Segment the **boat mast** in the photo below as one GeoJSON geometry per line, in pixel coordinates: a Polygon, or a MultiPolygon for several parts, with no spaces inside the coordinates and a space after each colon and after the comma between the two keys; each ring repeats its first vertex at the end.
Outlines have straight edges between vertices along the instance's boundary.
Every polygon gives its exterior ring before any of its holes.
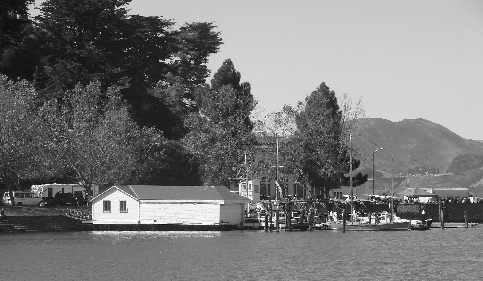
{"type": "Polygon", "coordinates": [[[393,156],[391,157],[392,161],[392,170],[391,187],[391,215],[390,220],[391,224],[393,221],[393,217],[394,201],[393,197],[394,193],[393,191],[394,185],[393,181],[394,175],[394,169],[393,160],[393,156]]]}

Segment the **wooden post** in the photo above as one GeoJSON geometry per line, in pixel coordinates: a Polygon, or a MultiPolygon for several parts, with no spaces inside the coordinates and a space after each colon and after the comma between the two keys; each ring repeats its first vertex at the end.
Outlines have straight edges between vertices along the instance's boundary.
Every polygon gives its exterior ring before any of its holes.
{"type": "Polygon", "coordinates": [[[273,210],[271,210],[269,220],[269,228],[271,232],[273,229],[273,210]]]}
{"type": "Polygon", "coordinates": [[[465,209],[464,213],[465,223],[465,227],[468,228],[468,223],[467,212],[465,209]]]}
{"type": "Polygon", "coordinates": [[[300,212],[299,219],[299,224],[303,225],[301,226],[302,228],[304,223],[305,217],[305,210],[301,210],[300,212]]]}
{"type": "Polygon", "coordinates": [[[441,223],[441,229],[444,229],[444,209],[441,209],[440,211],[440,215],[441,221],[440,219],[441,223]]]}
{"type": "Polygon", "coordinates": [[[291,218],[292,220],[291,215],[291,211],[292,210],[288,209],[286,215],[286,228],[288,231],[292,231],[291,218]]]}
{"type": "Polygon", "coordinates": [[[442,213],[442,198],[440,197],[438,197],[438,208],[439,220],[441,228],[444,228],[443,224],[442,213]]]}
{"type": "Polygon", "coordinates": [[[313,215],[312,212],[309,212],[308,217],[308,229],[311,230],[312,230],[312,219],[313,215]]]}
{"type": "Polygon", "coordinates": [[[278,233],[279,230],[279,221],[280,217],[279,213],[280,214],[278,209],[276,210],[275,211],[275,228],[278,233]]]}
{"type": "Polygon", "coordinates": [[[266,211],[264,217],[265,218],[264,229],[266,231],[268,231],[269,227],[268,226],[268,211],[266,211]]]}
{"type": "Polygon", "coordinates": [[[342,213],[343,219],[343,233],[345,233],[346,229],[346,214],[345,205],[342,213]]]}

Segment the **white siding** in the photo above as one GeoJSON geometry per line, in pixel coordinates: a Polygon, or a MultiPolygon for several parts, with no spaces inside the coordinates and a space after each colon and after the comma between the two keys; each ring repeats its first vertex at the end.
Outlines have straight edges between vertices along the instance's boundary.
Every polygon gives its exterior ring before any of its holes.
{"type": "Polygon", "coordinates": [[[155,203],[142,203],[140,207],[141,213],[141,224],[185,224],[208,225],[212,225],[220,223],[220,204],[186,203],[172,203],[170,204],[157,202],[155,203]]]}
{"type": "Polygon", "coordinates": [[[93,224],[137,224],[139,219],[139,203],[131,197],[120,191],[116,189],[112,189],[112,192],[110,192],[103,198],[99,198],[99,200],[92,205],[92,220],[93,224]],[[103,201],[107,200],[111,201],[111,213],[104,213],[103,208],[103,201]],[[126,201],[127,205],[127,213],[120,213],[120,201],[126,201]]]}
{"type": "Polygon", "coordinates": [[[242,223],[243,217],[243,204],[227,204],[229,205],[222,204],[224,205],[220,205],[220,211],[221,221],[232,225],[236,225],[242,223]]]}

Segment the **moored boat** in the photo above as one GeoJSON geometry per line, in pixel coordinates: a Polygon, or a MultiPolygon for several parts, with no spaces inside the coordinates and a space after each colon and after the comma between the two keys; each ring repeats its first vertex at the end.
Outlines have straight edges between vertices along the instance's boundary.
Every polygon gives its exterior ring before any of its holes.
{"type": "Polygon", "coordinates": [[[420,221],[422,220],[411,220],[410,227],[411,230],[427,230],[430,228],[431,224],[432,221],[430,220],[420,221]]]}
{"type": "MultiPolygon", "coordinates": [[[[384,212],[378,216],[371,216],[371,220],[367,217],[360,217],[356,218],[354,222],[347,221],[346,224],[345,230],[348,231],[354,230],[359,231],[379,231],[402,230],[409,230],[409,220],[402,219],[392,214],[392,221],[391,218],[391,214],[387,212],[384,212]]],[[[343,230],[343,221],[338,220],[330,222],[330,228],[334,230],[343,230]]]]}
{"type": "MultiPolygon", "coordinates": [[[[355,223],[347,222],[345,229],[347,231],[379,231],[402,230],[408,230],[409,222],[396,222],[366,223],[355,223]]],[[[343,222],[339,221],[335,222],[331,222],[330,227],[334,230],[343,230],[343,222]]]]}

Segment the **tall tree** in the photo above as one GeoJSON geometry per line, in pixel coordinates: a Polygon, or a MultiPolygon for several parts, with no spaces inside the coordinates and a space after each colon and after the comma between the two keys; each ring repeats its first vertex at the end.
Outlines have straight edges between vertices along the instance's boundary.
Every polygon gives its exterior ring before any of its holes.
{"type": "Polygon", "coordinates": [[[127,12],[124,6],[131,0],[104,0],[100,1],[90,0],[71,1],[65,0],[48,0],[41,3],[40,15],[35,18],[40,29],[48,34],[49,42],[42,47],[45,69],[45,78],[43,87],[45,94],[58,95],[74,88],[77,83],[86,84],[95,80],[101,81],[106,88],[118,82],[118,74],[121,63],[119,56],[122,51],[123,42],[119,35],[123,23],[127,17],[127,12]]]}
{"type": "MultiPolygon", "coordinates": [[[[250,119],[250,114],[256,104],[250,92],[250,88],[248,83],[239,84],[239,80],[233,83],[229,82],[216,84],[211,88],[206,88],[198,93],[199,112],[189,115],[186,124],[190,131],[183,140],[188,149],[196,155],[200,164],[203,182],[207,184],[228,184],[228,179],[238,177],[244,169],[244,155],[253,143],[253,139],[250,133],[254,127],[250,119]]],[[[231,60],[227,60],[214,76],[221,79],[233,73],[234,68],[231,60]],[[230,71],[225,71],[228,64],[230,71]]]]}
{"type": "Polygon", "coordinates": [[[343,116],[338,104],[335,94],[324,82],[320,86],[305,99],[305,106],[297,118],[298,136],[301,145],[302,157],[302,170],[306,174],[311,187],[321,187],[327,197],[329,189],[337,187],[339,184],[349,160],[348,146],[343,137],[343,116]]]}
{"type": "Polygon", "coordinates": [[[32,75],[35,70],[35,66],[39,64],[38,56],[36,56],[39,47],[31,49],[32,41],[30,37],[26,35],[32,27],[28,15],[28,6],[34,2],[31,0],[2,0],[0,3],[0,73],[6,75],[11,79],[17,81],[23,79],[27,79],[32,80],[32,75]]]}
{"type": "Polygon", "coordinates": [[[7,47],[13,45],[17,45],[21,40],[21,34],[24,27],[29,22],[28,17],[28,6],[34,2],[33,0],[2,0],[0,3],[0,53],[7,47]]]}
{"type": "Polygon", "coordinates": [[[104,91],[108,86],[121,85],[125,87],[120,91],[131,106],[133,118],[139,125],[160,128],[168,138],[179,139],[185,132],[180,126],[184,117],[174,115],[188,109],[194,100],[194,89],[204,83],[209,74],[206,64],[209,55],[218,51],[221,40],[212,23],[191,23],[183,25],[178,31],[174,27],[175,22],[157,17],[147,17],[136,15],[128,15],[125,7],[131,0],[81,0],[72,2],[67,0],[48,0],[42,3],[41,13],[36,19],[39,25],[49,36],[49,43],[42,46],[44,61],[44,72],[38,84],[46,95],[54,96],[73,88],[78,83],[84,84],[96,80],[100,81],[104,91]],[[176,96],[186,101],[185,103],[167,103],[166,97],[170,98],[174,91],[164,91],[175,83],[182,86],[176,96]],[[175,105],[187,108],[180,108],[171,109],[175,105]]]}

